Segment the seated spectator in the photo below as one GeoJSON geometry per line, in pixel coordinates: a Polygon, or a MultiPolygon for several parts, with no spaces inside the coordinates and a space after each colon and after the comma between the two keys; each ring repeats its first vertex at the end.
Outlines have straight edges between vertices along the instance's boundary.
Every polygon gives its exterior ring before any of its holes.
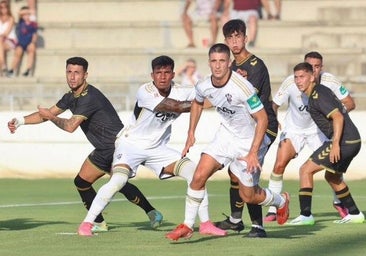
{"type": "Polygon", "coordinates": [[[267,15],[267,19],[271,20],[275,19],[278,20],[280,19],[281,11],[281,0],[274,0],[274,3],[275,11],[276,12],[272,13],[270,6],[269,0],[261,0],[261,3],[267,15]]]}
{"type": "Polygon", "coordinates": [[[37,23],[31,20],[31,13],[29,7],[25,6],[20,9],[19,16],[19,21],[16,27],[16,33],[18,40],[17,47],[16,45],[13,62],[11,68],[8,72],[8,76],[12,77],[18,73],[19,65],[25,51],[27,54],[27,65],[26,71],[21,75],[25,76],[30,76],[34,66],[36,50],[37,34],[37,23]]]}
{"type": "MultiPolygon", "coordinates": [[[[197,6],[191,14],[189,13],[193,0],[186,0],[185,3],[182,14],[183,27],[186,34],[188,38],[188,43],[187,47],[192,48],[196,47],[193,34],[193,21],[198,21],[200,20],[209,21],[213,8],[214,8],[215,0],[196,0],[195,6],[197,6]]],[[[210,42],[205,42],[206,46],[211,45],[212,41],[216,40],[217,34],[217,29],[215,32],[211,31],[211,37],[210,42]]]]}
{"type": "Polygon", "coordinates": [[[230,14],[231,0],[216,0],[211,14],[210,16],[211,32],[212,37],[211,41],[211,45],[215,44],[216,42],[219,28],[219,24],[221,27],[229,20],[230,20],[230,14]],[[220,25],[219,22],[219,20],[220,21],[220,25]]]}
{"type": "Polygon", "coordinates": [[[198,81],[203,78],[202,77],[201,74],[197,71],[197,67],[195,59],[189,58],[183,66],[177,70],[177,74],[181,77],[181,81],[180,84],[184,86],[195,86],[198,81]]]}
{"type": "Polygon", "coordinates": [[[231,12],[231,19],[240,19],[244,21],[248,29],[248,34],[247,45],[250,47],[254,47],[257,34],[257,30],[259,15],[258,10],[260,9],[261,5],[261,0],[252,0],[248,1],[238,0],[233,0],[233,8],[231,12]]]}
{"type": "Polygon", "coordinates": [[[7,71],[7,67],[6,58],[7,52],[15,48],[17,42],[16,38],[15,29],[15,21],[10,8],[8,1],[2,0],[0,3],[0,76],[6,75],[7,71]]]}

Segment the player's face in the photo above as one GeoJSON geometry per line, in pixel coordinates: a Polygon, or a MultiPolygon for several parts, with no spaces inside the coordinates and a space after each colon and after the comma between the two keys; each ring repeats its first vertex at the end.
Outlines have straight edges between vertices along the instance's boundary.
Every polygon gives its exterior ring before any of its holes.
{"type": "Polygon", "coordinates": [[[235,32],[225,38],[225,42],[230,49],[234,55],[237,54],[239,54],[244,48],[245,50],[245,44],[247,40],[247,38],[244,34],[240,32],[235,32]]]}
{"type": "Polygon", "coordinates": [[[214,52],[210,54],[209,59],[209,64],[211,71],[213,80],[224,80],[225,83],[230,73],[230,57],[225,53],[220,53],[214,52]]]}
{"type": "Polygon", "coordinates": [[[314,75],[310,72],[308,72],[304,70],[299,70],[294,72],[294,77],[295,83],[298,88],[300,91],[305,93],[308,95],[309,95],[311,88],[312,90],[311,86],[314,82],[314,75]]]}
{"type": "Polygon", "coordinates": [[[320,73],[322,70],[322,61],[320,59],[314,58],[306,58],[305,61],[306,62],[312,65],[315,79],[319,82],[320,73]]]}
{"type": "Polygon", "coordinates": [[[82,86],[85,84],[88,73],[84,71],[82,66],[80,65],[76,65],[69,64],[66,68],[66,77],[69,87],[73,92],[77,92],[78,90],[82,90],[82,86]]]}
{"type": "Polygon", "coordinates": [[[167,92],[170,90],[171,82],[175,75],[174,70],[173,72],[172,67],[168,66],[166,66],[162,67],[154,68],[153,73],[152,71],[151,76],[157,89],[161,92],[167,92]]]}

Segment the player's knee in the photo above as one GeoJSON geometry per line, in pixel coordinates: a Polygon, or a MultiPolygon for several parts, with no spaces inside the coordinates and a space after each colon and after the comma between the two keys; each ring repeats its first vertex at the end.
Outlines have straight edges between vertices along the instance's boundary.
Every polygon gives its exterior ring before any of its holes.
{"type": "Polygon", "coordinates": [[[78,190],[83,190],[87,189],[91,187],[92,183],[89,182],[85,180],[81,177],[80,178],[79,173],[74,179],[74,184],[78,190]]]}

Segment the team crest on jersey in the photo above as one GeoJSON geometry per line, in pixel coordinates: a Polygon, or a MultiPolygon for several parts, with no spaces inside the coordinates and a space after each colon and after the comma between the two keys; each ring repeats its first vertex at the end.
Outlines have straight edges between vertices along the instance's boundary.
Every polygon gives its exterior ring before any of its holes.
{"type": "Polygon", "coordinates": [[[255,94],[247,100],[247,102],[249,106],[252,110],[258,107],[261,103],[261,102],[257,95],[255,94]]]}
{"type": "Polygon", "coordinates": [[[227,100],[227,102],[231,104],[232,100],[232,95],[230,94],[226,94],[225,96],[227,100]]]}
{"type": "Polygon", "coordinates": [[[340,88],[340,92],[343,96],[344,95],[348,92],[346,88],[342,85],[340,88]]]}
{"type": "Polygon", "coordinates": [[[116,154],[116,159],[121,159],[122,155],[123,154],[118,154],[117,156],[116,154]]]}
{"type": "Polygon", "coordinates": [[[256,58],[252,60],[251,60],[250,64],[251,66],[255,66],[257,63],[258,62],[256,58]]]}
{"type": "Polygon", "coordinates": [[[314,91],[311,96],[312,96],[313,99],[318,99],[318,93],[315,91],[314,91]]]}

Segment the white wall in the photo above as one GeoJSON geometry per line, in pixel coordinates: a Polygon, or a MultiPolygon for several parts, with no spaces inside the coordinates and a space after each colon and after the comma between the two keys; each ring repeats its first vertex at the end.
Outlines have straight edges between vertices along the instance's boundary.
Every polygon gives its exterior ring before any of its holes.
{"type": "MultiPolygon", "coordinates": [[[[5,177],[18,177],[33,178],[56,177],[73,177],[78,171],[82,163],[90,152],[92,151],[92,147],[88,142],[80,129],[71,134],[61,130],[49,122],[37,125],[33,125],[21,126],[15,134],[10,134],[7,128],[7,123],[12,117],[23,115],[30,113],[16,113],[2,112],[0,116],[0,178],[5,177]]],[[[201,149],[212,139],[219,122],[217,114],[213,111],[205,111],[202,116],[196,133],[197,144],[190,150],[189,157],[196,162],[198,161],[201,149]]],[[[189,114],[183,114],[176,122],[173,127],[173,132],[171,142],[171,146],[181,151],[184,146],[189,119],[189,114]]],[[[363,146],[361,151],[352,163],[346,175],[346,179],[366,178],[366,172],[364,166],[366,166],[365,151],[365,140],[363,136],[363,146]]],[[[299,157],[290,162],[285,174],[285,178],[297,179],[298,175],[298,170],[301,163],[305,161],[311,152],[306,148],[299,157]]],[[[262,177],[267,179],[272,169],[275,160],[278,143],[278,138],[266,156],[262,177]]],[[[366,132],[366,111],[353,111],[350,115],[358,127],[362,137],[366,132]]],[[[155,177],[149,170],[141,168],[137,177],[155,177]]],[[[227,178],[226,169],[217,173],[213,178],[227,178]]],[[[123,121],[129,117],[130,112],[119,113],[123,121]]],[[[284,113],[280,112],[279,117],[281,122],[284,113]]],[[[315,178],[322,178],[323,174],[319,173],[315,178]]],[[[70,113],[65,113],[65,117],[70,116],[70,113]]]]}

